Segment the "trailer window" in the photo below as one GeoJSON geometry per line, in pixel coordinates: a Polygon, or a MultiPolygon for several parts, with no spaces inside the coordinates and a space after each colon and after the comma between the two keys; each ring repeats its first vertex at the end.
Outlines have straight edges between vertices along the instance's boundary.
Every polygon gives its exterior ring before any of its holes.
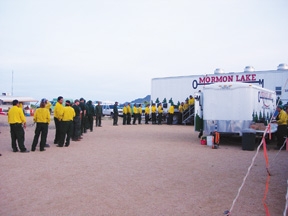
{"type": "Polygon", "coordinates": [[[275,87],[275,91],[277,96],[280,96],[282,91],[282,87],[275,87]]]}

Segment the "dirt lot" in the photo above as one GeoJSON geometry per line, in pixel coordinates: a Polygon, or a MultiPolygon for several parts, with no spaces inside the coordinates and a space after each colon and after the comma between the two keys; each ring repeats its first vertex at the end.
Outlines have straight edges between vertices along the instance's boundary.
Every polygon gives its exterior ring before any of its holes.
{"type": "MultiPolygon", "coordinates": [[[[6,116],[0,116],[0,151],[1,155],[0,160],[0,215],[44,215],[109,215],[148,216],[203,215],[216,216],[223,215],[224,211],[230,208],[254,155],[257,151],[242,151],[240,142],[227,139],[221,142],[220,149],[212,149],[206,146],[202,146],[192,126],[144,125],[126,125],[112,126],[112,119],[103,119],[103,127],[94,128],[93,132],[87,132],[81,142],[72,142],[68,148],[57,148],[53,143],[55,129],[52,121],[49,129],[48,142],[51,146],[44,152],[39,152],[39,145],[35,152],[25,153],[13,153],[11,149],[9,128],[6,116]]],[[[262,203],[267,175],[265,167],[265,160],[261,149],[232,212],[234,216],[265,215],[265,210],[262,203]]],[[[274,161],[276,151],[271,144],[269,152],[270,166],[271,175],[267,203],[271,215],[283,215],[288,175],[288,151],[282,151],[274,161]]],[[[32,118],[28,117],[25,145],[30,150],[34,133],[34,126],[32,126],[32,118]]]]}

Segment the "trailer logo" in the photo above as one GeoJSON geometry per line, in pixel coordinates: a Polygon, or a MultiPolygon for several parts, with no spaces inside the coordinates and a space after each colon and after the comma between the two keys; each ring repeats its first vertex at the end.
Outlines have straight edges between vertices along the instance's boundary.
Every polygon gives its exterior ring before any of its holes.
{"type": "Polygon", "coordinates": [[[258,103],[259,101],[259,104],[262,99],[264,108],[269,108],[270,106],[269,101],[270,101],[274,102],[273,101],[272,93],[262,91],[258,91],[258,103]]]}
{"type": "Polygon", "coordinates": [[[207,85],[215,83],[236,82],[253,83],[257,83],[263,87],[264,87],[264,79],[262,79],[256,80],[256,74],[245,74],[243,75],[232,75],[214,76],[209,76],[199,77],[199,81],[195,80],[192,81],[192,85],[193,89],[197,89],[199,85],[207,85]]]}

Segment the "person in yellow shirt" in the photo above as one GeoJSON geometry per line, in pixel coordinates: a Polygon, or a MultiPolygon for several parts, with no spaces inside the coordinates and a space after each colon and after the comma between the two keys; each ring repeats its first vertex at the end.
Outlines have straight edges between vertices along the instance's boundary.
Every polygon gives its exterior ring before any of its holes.
{"type": "Polygon", "coordinates": [[[9,109],[8,114],[8,122],[10,125],[11,143],[13,152],[17,152],[19,151],[18,149],[19,146],[20,152],[24,153],[29,152],[26,148],[24,144],[25,134],[24,130],[26,127],[26,119],[24,115],[23,111],[20,107],[19,109],[19,102],[18,100],[14,100],[12,101],[13,107],[9,109]],[[16,141],[18,141],[18,148],[17,146],[16,141]]]}
{"type": "Polygon", "coordinates": [[[136,125],[136,119],[138,119],[138,111],[136,103],[135,103],[133,107],[133,125],[136,125]]]}
{"type": "Polygon", "coordinates": [[[44,100],[45,100],[45,108],[49,110],[48,111],[50,112],[51,115],[51,109],[52,103],[51,105],[50,101],[45,98],[41,99],[44,100]]]}
{"type": "MultiPolygon", "coordinates": [[[[283,107],[282,105],[278,105],[277,108],[278,114],[276,118],[276,121],[278,125],[277,130],[277,147],[275,149],[279,150],[284,143],[285,142],[285,138],[284,138],[287,134],[287,115],[285,111],[284,112],[283,107]]],[[[284,148],[285,150],[285,147],[284,148]]]]}
{"type": "Polygon", "coordinates": [[[153,103],[151,109],[151,111],[152,115],[151,113],[152,117],[152,124],[156,124],[156,111],[157,109],[155,103],[153,103]]]}
{"type": "Polygon", "coordinates": [[[182,120],[184,109],[184,102],[181,102],[181,103],[178,108],[179,113],[178,118],[178,124],[182,125],[180,124],[182,124],[182,120]]]}
{"type": "Polygon", "coordinates": [[[50,122],[50,113],[48,108],[46,108],[46,99],[42,99],[40,104],[40,108],[36,109],[33,119],[36,124],[35,134],[34,137],[31,149],[31,151],[35,151],[38,141],[40,135],[41,133],[40,147],[40,151],[45,151],[46,142],[47,138],[48,130],[48,126],[50,122]]]}
{"type": "Polygon", "coordinates": [[[169,107],[168,115],[168,119],[167,123],[168,125],[172,125],[174,113],[174,104],[170,104],[172,105],[169,107]]]}
{"type": "Polygon", "coordinates": [[[150,110],[150,106],[148,103],[145,108],[145,124],[149,124],[148,122],[149,120],[150,110]]]}
{"type": "Polygon", "coordinates": [[[187,100],[186,98],[185,103],[183,106],[184,112],[187,110],[188,110],[189,106],[188,98],[187,100]]]}
{"type": "Polygon", "coordinates": [[[128,103],[127,108],[127,125],[131,125],[131,115],[132,113],[130,103],[128,103]]]}
{"type": "Polygon", "coordinates": [[[123,125],[126,125],[127,121],[127,108],[126,104],[124,104],[123,111],[123,125]]]}
{"type": "Polygon", "coordinates": [[[138,109],[138,124],[141,124],[142,116],[142,106],[143,105],[139,104],[138,109]]]}
{"type": "Polygon", "coordinates": [[[163,108],[161,103],[159,103],[158,108],[158,125],[161,125],[162,123],[163,108]]]}
{"type": "Polygon", "coordinates": [[[57,147],[62,147],[64,146],[65,136],[66,138],[65,147],[68,147],[70,144],[70,140],[73,130],[73,118],[76,116],[75,111],[71,106],[71,104],[69,100],[66,100],[65,107],[64,107],[62,116],[60,118],[61,123],[60,126],[61,126],[60,133],[60,138],[59,143],[57,147]]]}
{"type": "Polygon", "coordinates": [[[57,102],[54,109],[54,120],[56,131],[55,130],[55,135],[54,144],[58,144],[60,137],[60,119],[63,114],[63,110],[64,108],[62,104],[63,104],[63,97],[61,96],[59,96],[57,100],[57,102]]]}
{"type": "Polygon", "coordinates": [[[188,102],[189,106],[194,105],[195,101],[195,100],[191,94],[189,97],[189,101],[188,102]]]}

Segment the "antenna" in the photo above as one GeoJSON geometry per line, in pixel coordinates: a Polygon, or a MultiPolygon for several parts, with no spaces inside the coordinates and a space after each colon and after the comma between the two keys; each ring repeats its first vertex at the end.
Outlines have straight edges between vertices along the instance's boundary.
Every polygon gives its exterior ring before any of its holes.
{"type": "Polygon", "coordinates": [[[13,75],[14,75],[14,71],[12,70],[12,84],[11,93],[13,97],[13,80],[14,76],[13,75]]]}

